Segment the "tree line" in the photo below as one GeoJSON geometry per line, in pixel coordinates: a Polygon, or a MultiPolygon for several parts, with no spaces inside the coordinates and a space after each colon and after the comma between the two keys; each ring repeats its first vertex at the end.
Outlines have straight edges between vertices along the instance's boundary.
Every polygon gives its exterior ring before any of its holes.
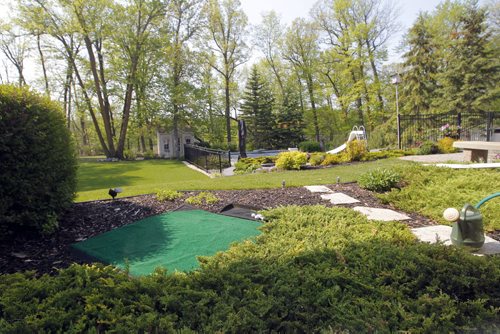
{"type": "Polygon", "coordinates": [[[82,154],[102,153],[109,157],[123,158],[128,150],[153,151],[156,128],[172,130],[176,138],[183,129],[192,129],[200,140],[215,147],[232,148],[237,140],[237,118],[247,122],[249,148],[280,148],[294,146],[304,139],[315,140],[325,148],[345,139],[345,132],[354,125],[364,125],[382,145],[390,144],[387,134],[395,122],[395,99],[390,77],[398,73],[402,78],[401,110],[405,113],[441,112],[471,110],[498,110],[499,6],[493,2],[488,8],[479,6],[476,1],[445,1],[430,13],[421,13],[404,38],[405,55],[402,63],[386,65],[389,38],[399,30],[397,6],[387,0],[319,0],[313,7],[308,18],[298,18],[286,26],[275,12],[264,13],[260,24],[251,28],[238,0],[18,0],[12,11],[13,19],[2,23],[0,46],[5,66],[14,69],[16,75],[7,70],[0,74],[1,81],[27,85],[26,65],[28,58],[35,63],[39,73],[29,84],[62,103],[68,126],[72,131],[82,154]],[[249,59],[257,52],[261,55],[250,68],[249,59]]]}

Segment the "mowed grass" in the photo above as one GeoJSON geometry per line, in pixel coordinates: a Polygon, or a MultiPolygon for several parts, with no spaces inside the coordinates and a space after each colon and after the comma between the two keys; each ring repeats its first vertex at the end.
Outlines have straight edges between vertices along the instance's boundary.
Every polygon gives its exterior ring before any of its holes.
{"type": "Polygon", "coordinates": [[[104,199],[109,199],[108,190],[113,187],[121,187],[124,191],[120,196],[129,196],[153,193],[160,189],[183,190],[222,190],[245,189],[279,188],[284,180],[287,187],[292,187],[316,184],[332,184],[340,177],[341,182],[347,182],[356,181],[361,174],[376,168],[389,168],[410,163],[397,159],[387,159],[371,162],[361,163],[314,170],[274,172],[270,173],[258,173],[225,177],[210,178],[185,166],[182,162],[167,160],[152,160],[125,162],[97,162],[81,161],[79,166],[77,195],[76,202],[104,199]]]}

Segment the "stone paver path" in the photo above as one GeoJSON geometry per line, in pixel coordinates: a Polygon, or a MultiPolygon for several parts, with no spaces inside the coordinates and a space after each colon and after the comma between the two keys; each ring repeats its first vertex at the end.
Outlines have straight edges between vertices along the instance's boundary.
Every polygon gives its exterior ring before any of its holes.
{"type": "MultiPolygon", "coordinates": [[[[443,225],[436,225],[410,229],[412,232],[421,242],[435,243],[438,241],[442,242],[446,245],[452,245],[451,240],[451,227],[443,225]]],[[[393,221],[410,220],[411,218],[404,214],[388,209],[355,206],[353,209],[367,216],[368,220],[389,221],[393,221]]],[[[357,199],[340,192],[336,192],[325,186],[313,185],[304,187],[313,193],[318,193],[323,200],[328,200],[333,204],[349,204],[361,202],[357,199]]],[[[473,254],[478,255],[487,255],[500,254],[500,242],[485,235],[485,243],[481,249],[473,254]]]]}
{"type": "Polygon", "coordinates": [[[323,194],[322,193],[321,198],[325,200],[329,200],[331,203],[336,205],[339,204],[346,204],[359,203],[360,201],[343,193],[332,193],[330,194],[323,194]]]}
{"type": "Polygon", "coordinates": [[[394,221],[409,220],[410,217],[392,210],[388,209],[375,208],[367,207],[354,207],[353,209],[367,216],[368,220],[389,221],[394,221]]]}
{"type": "MultiPolygon", "coordinates": [[[[452,245],[451,239],[451,235],[452,227],[443,225],[436,225],[434,226],[430,226],[412,229],[413,234],[421,241],[431,243],[435,243],[438,241],[442,242],[446,245],[452,245]]],[[[482,255],[487,255],[500,254],[500,242],[489,237],[485,235],[485,242],[482,248],[473,254],[482,255]]]]}
{"type": "Polygon", "coordinates": [[[310,192],[315,193],[333,193],[333,191],[329,188],[325,186],[315,185],[311,185],[313,186],[306,186],[304,187],[310,191],[310,192]]]}

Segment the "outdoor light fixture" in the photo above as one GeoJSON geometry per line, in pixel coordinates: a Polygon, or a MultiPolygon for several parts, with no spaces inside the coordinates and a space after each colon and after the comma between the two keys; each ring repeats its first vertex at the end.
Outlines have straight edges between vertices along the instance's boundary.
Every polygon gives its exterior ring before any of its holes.
{"type": "Polygon", "coordinates": [[[396,103],[397,123],[397,129],[398,145],[398,149],[401,149],[400,127],[399,101],[398,86],[401,82],[402,81],[400,76],[399,73],[395,73],[397,74],[392,75],[392,81],[391,79],[392,84],[394,84],[396,88],[396,103]]]}
{"type": "Polygon", "coordinates": [[[108,192],[108,194],[112,197],[113,201],[117,195],[122,192],[122,189],[120,188],[110,188],[108,192]]]}

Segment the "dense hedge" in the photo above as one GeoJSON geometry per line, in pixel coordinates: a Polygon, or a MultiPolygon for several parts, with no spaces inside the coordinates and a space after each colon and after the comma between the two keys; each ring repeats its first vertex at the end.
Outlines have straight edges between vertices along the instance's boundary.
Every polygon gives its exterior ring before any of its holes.
{"type": "Polygon", "coordinates": [[[29,91],[11,86],[1,85],[0,92],[0,239],[13,232],[32,230],[44,232],[52,232],[57,226],[57,216],[72,202],[76,185],[76,156],[70,133],[66,126],[62,113],[56,104],[47,99],[29,91]]]}
{"type": "Polygon", "coordinates": [[[170,332],[174,330],[213,332],[379,332],[444,333],[463,330],[482,332],[499,330],[500,289],[500,257],[476,257],[456,248],[417,243],[406,226],[398,223],[368,222],[366,218],[349,209],[312,206],[280,208],[264,213],[269,220],[262,228],[263,233],[253,242],[243,242],[211,258],[201,258],[203,268],[192,273],[167,275],[160,271],[148,277],[132,278],[108,267],[73,266],[54,277],[46,276],[37,279],[32,274],[0,275],[0,327],[6,332],[102,332],[108,330],[119,332],[170,332]]]}

